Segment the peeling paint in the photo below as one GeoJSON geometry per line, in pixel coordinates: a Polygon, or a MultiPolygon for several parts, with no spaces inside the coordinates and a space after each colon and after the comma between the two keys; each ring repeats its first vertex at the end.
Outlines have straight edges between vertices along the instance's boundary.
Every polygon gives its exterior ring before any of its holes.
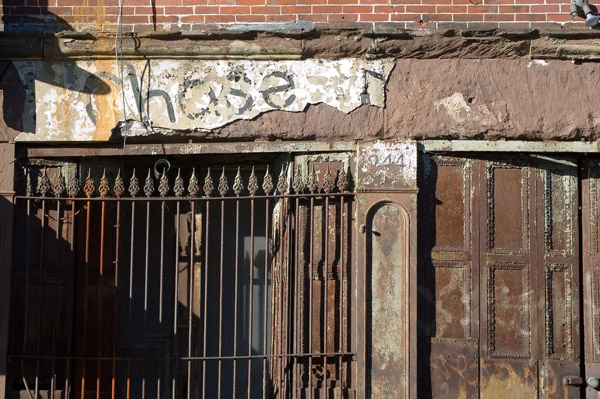
{"type": "Polygon", "coordinates": [[[106,60],[66,62],[19,61],[15,63],[28,98],[23,117],[31,123],[16,140],[43,141],[51,140],[100,141],[109,139],[112,129],[125,119],[141,126],[150,134],[166,130],[211,130],[241,119],[251,119],[267,111],[278,110],[301,112],[310,104],[325,103],[347,114],[364,103],[383,108],[385,104],[385,85],[394,64],[392,59],[373,60],[351,59],[330,60],[312,59],[301,61],[220,61],[160,60],[127,62],[120,71],[116,62],[106,60]],[[120,86],[123,79],[123,99],[120,86]],[[63,115],[57,110],[68,110],[63,115]]]}
{"type": "Polygon", "coordinates": [[[409,141],[378,141],[367,143],[361,143],[358,150],[359,154],[358,158],[359,166],[359,189],[369,188],[370,189],[409,189],[413,188],[416,180],[417,168],[417,150],[415,142],[409,141]]]}

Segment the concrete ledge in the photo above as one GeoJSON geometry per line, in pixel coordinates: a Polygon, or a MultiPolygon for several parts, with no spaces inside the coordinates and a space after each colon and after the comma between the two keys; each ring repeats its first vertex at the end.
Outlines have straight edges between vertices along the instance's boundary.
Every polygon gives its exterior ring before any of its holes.
{"type": "Polygon", "coordinates": [[[122,43],[122,57],[127,59],[163,58],[234,59],[295,59],[318,58],[332,59],[354,57],[378,58],[383,57],[424,59],[447,58],[479,59],[484,58],[525,58],[586,60],[595,61],[600,59],[599,31],[575,29],[568,30],[506,29],[464,29],[408,30],[389,24],[380,24],[370,27],[358,24],[352,26],[306,27],[283,26],[279,29],[262,30],[239,27],[235,29],[218,29],[213,26],[201,31],[168,33],[152,32],[124,34],[118,41],[116,34],[111,32],[93,33],[80,32],[32,33],[0,32],[0,60],[30,59],[113,59],[115,55],[115,43],[122,43]]]}

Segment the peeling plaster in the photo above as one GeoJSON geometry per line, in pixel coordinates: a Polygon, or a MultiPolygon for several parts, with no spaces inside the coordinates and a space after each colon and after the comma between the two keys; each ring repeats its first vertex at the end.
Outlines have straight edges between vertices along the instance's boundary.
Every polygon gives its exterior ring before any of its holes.
{"type": "Polygon", "coordinates": [[[125,104],[125,119],[145,128],[150,133],[172,130],[211,130],[241,119],[249,120],[265,112],[276,110],[303,112],[309,104],[325,103],[347,114],[363,104],[385,107],[385,84],[394,65],[393,59],[370,60],[356,59],[322,60],[313,59],[301,61],[231,61],[167,60],[133,61],[125,63],[121,72],[116,62],[103,60],[67,62],[19,61],[15,62],[29,102],[25,108],[23,119],[29,121],[26,131],[16,138],[20,141],[98,141],[110,139],[111,130],[123,122],[123,104],[125,104]],[[121,95],[121,75],[123,79],[124,100],[121,95]]]}

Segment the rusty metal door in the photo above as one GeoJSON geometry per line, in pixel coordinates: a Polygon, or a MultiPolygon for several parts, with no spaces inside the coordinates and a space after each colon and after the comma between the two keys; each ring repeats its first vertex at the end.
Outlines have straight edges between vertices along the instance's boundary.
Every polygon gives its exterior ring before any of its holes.
{"type": "Polygon", "coordinates": [[[580,396],[579,269],[578,165],[567,159],[519,156],[479,159],[462,157],[424,156],[420,222],[422,271],[420,281],[422,319],[421,328],[421,347],[430,356],[422,360],[420,377],[424,384],[423,397],[495,398],[515,397],[532,398],[571,398],[580,396]]]}

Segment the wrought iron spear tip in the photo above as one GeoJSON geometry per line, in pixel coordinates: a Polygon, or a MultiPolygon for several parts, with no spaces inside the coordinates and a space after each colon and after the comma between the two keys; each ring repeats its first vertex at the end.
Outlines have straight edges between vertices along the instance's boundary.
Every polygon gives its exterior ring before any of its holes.
{"type": "Polygon", "coordinates": [[[335,186],[332,176],[330,172],[329,165],[327,165],[326,170],[326,172],[323,177],[322,187],[324,192],[328,193],[332,192],[335,186]]]}
{"type": "Polygon", "coordinates": [[[91,198],[95,190],[95,188],[93,180],[91,176],[91,169],[92,168],[88,169],[88,175],[85,181],[84,190],[85,193],[88,198],[91,198]]]}
{"type": "Polygon", "coordinates": [[[198,193],[200,190],[199,185],[199,181],[195,173],[195,166],[192,170],[192,174],[189,181],[188,189],[190,196],[195,197],[198,193]]]}
{"type": "Polygon", "coordinates": [[[56,197],[60,197],[65,192],[66,188],[64,177],[63,177],[61,168],[59,168],[58,173],[55,179],[52,189],[56,197]]]}
{"type": "Polygon", "coordinates": [[[144,192],[146,196],[147,197],[151,197],[155,189],[154,184],[154,182],[151,176],[151,170],[149,167],[147,178],[145,179],[144,192]]]}
{"type": "Polygon", "coordinates": [[[240,169],[238,165],[237,172],[237,173],[234,180],[233,189],[236,196],[239,196],[244,188],[243,184],[243,180],[241,176],[240,169]]]}
{"type": "Polygon", "coordinates": [[[207,173],[207,174],[204,180],[203,190],[206,197],[210,197],[214,188],[213,180],[210,174],[210,168],[209,166],[207,173]]]}
{"type": "Polygon", "coordinates": [[[159,185],[158,192],[159,190],[159,195],[164,198],[168,194],[169,188],[169,184],[168,179],[166,175],[166,168],[163,167],[163,171],[161,177],[159,181],[159,185]]]}
{"type": "Polygon", "coordinates": [[[307,184],[310,192],[313,194],[317,192],[318,190],[318,184],[319,184],[317,175],[314,169],[314,166],[311,165],[311,172],[309,173],[308,180],[307,184]]]}
{"type": "Polygon", "coordinates": [[[349,186],[348,177],[344,169],[344,167],[343,166],[338,176],[338,182],[337,184],[340,191],[341,192],[345,192],[349,186]]]}
{"type": "Polygon", "coordinates": [[[136,197],[140,190],[139,187],[139,181],[137,177],[136,176],[136,172],[134,167],[133,172],[128,189],[129,192],[131,197],[136,197]]]}
{"type": "Polygon", "coordinates": [[[110,191],[109,184],[108,180],[106,176],[106,169],[104,169],[103,174],[101,178],[100,183],[98,190],[102,198],[106,198],[108,195],[110,191]]]}
{"type": "Polygon", "coordinates": [[[284,168],[282,167],[278,178],[277,189],[279,193],[284,195],[287,194],[289,186],[288,185],[287,179],[283,172],[284,168]]]}
{"type": "Polygon", "coordinates": [[[177,197],[181,197],[185,191],[183,179],[181,176],[181,171],[178,167],[178,171],[176,179],[175,179],[173,191],[177,197]]]}
{"type": "Polygon", "coordinates": [[[266,195],[271,195],[270,194],[273,190],[273,179],[270,173],[269,169],[269,165],[267,165],[267,166],[262,186],[263,190],[264,191],[266,195]]]}
{"type": "Polygon", "coordinates": [[[221,196],[224,197],[229,189],[228,183],[227,179],[225,175],[225,167],[223,167],[221,177],[220,175],[219,181],[218,190],[221,196]]]}
{"type": "Polygon", "coordinates": [[[302,177],[299,166],[298,168],[297,166],[294,176],[292,184],[293,190],[294,188],[295,193],[300,194],[304,191],[304,184],[302,180],[302,177]]]}
{"type": "Polygon", "coordinates": [[[114,191],[116,198],[120,198],[124,191],[124,182],[121,176],[121,172],[119,167],[118,172],[114,182],[113,193],[114,191]]]}
{"type": "Polygon", "coordinates": [[[255,169],[253,165],[252,167],[252,171],[250,176],[249,177],[248,189],[250,194],[254,196],[258,190],[258,180],[255,174],[255,169]]]}
{"type": "Polygon", "coordinates": [[[69,179],[69,182],[67,190],[69,197],[74,198],[78,196],[81,190],[81,187],[79,179],[76,173],[69,179]]]}

